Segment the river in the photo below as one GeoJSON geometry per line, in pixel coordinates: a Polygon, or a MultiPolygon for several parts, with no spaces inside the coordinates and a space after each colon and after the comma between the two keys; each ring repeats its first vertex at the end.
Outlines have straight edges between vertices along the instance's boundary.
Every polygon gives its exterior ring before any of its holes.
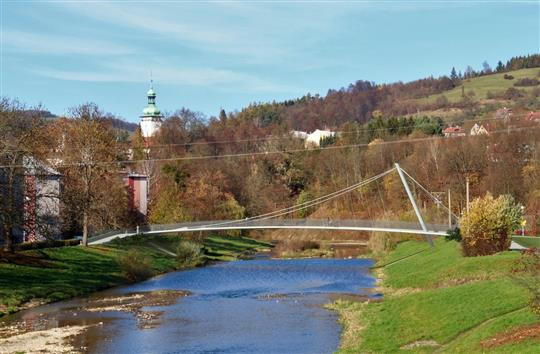
{"type": "Polygon", "coordinates": [[[373,261],[365,259],[296,259],[286,260],[257,258],[252,260],[225,262],[185,271],[172,272],[143,282],[98,293],[88,297],[52,304],[21,312],[11,317],[8,321],[21,323],[30,328],[83,325],[87,328],[72,340],[75,349],[96,353],[329,353],[338,348],[341,329],[335,312],[323,308],[338,294],[360,296],[375,296],[368,290],[374,286],[374,278],[368,274],[373,261]],[[140,294],[158,290],[189,290],[189,295],[174,296],[174,301],[147,302],[140,294]],[[132,308],[127,305],[116,308],[104,305],[108,299],[116,299],[134,301],[143,307],[132,308]]]}

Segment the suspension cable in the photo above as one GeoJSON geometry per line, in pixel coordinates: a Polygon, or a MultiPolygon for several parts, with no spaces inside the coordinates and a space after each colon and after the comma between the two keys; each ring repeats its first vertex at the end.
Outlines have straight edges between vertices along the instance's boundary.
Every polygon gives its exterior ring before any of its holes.
{"type": "Polygon", "coordinates": [[[323,203],[347,193],[357,188],[369,183],[390,173],[396,169],[394,168],[391,169],[362,181],[342,189],[317,198],[312,200],[289,207],[263,214],[262,214],[244,219],[234,220],[204,225],[199,227],[217,226],[236,223],[260,220],[265,220],[292,213],[293,212],[305,209],[323,203]]]}
{"type": "Polygon", "coordinates": [[[439,204],[447,211],[457,220],[459,220],[459,217],[450,210],[444,205],[442,201],[435,196],[424,187],[416,180],[404,170],[402,169],[403,172],[418,186],[426,193],[437,203],[439,204]]]}

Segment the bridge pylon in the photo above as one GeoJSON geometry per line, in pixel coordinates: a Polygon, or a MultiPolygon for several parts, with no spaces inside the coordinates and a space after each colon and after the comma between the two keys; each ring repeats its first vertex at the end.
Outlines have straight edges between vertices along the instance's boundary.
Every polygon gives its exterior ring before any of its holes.
{"type": "MultiPolygon", "coordinates": [[[[423,231],[427,231],[427,228],[424,221],[413,195],[411,191],[410,190],[409,185],[405,177],[401,168],[398,163],[395,163],[395,167],[398,173],[403,184],[410,201],[412,205],[419,222],[423,230],[423,231]]],[[[425,235],[427,241],[433,248],[434,244],[432,238],[430,235],[425,235]]]]}

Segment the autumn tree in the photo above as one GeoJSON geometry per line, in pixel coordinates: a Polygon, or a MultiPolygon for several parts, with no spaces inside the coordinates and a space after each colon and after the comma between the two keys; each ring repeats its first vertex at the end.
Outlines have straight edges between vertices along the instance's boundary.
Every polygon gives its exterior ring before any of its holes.
{"type": "Polygon", "coordinates": [[[24,204],[25,192],[25,160],[29,158],[38,158],[44,155],[44,146],[48,146],[45,134],[45,121],[41,118],[40,109],[28,109],[17,101],[3,98],[0,101],[0,236],[4,242],[4,250],[9,252],[13,251],[13,244],[17,235],[22,234],[25,228],[24,204]]]}
{"type": "Polygon", "coordinates": [[[59,128],[59,137],[62,147],[61,154],[64,191],[62,197],[70,217],[80,224],[82,231],[82,246],[87,245],[91,225],[98,226],[102,221],[102,225],[116,224],[117,220],[105,220],[115,211],[120,213],[127,208],[126,190],[120,187],[121,181],[116,175],[117,169],[116,161],[119,149],[114,133],[104,121],[102,113],[96,105],[90,103],[81,105],[72,109],[70,119],[61,121],[59,128]],[[120,209],[111,210],[113,206],[120,209]],[[111,199],[115,199],[113,204],[111,199]]]}

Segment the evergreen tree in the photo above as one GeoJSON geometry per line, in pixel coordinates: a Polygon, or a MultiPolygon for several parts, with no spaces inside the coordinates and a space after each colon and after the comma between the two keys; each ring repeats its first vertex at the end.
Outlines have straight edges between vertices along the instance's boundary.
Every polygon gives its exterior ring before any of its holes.
{"type": "Polygon", "coordinates": [[[219,115],[219,119],[221,122],[225,122],[227,119],[227,117],[226,112],[222,109],[221,108],[219,115]]]}
{"type": "Polygon", "coordinates": [[[458,76],[456,72],[455,67],[453,67],[451,71],[450,79],[451,77],[452,81],[454,81],[458,80],[458,76]]]}
{"type": "Polygon", "coordinates": [[[497,64],[496,70],[497,72],[501,72],[504,71],[505,67],[503,63],[499,60],[497,64]]]}

